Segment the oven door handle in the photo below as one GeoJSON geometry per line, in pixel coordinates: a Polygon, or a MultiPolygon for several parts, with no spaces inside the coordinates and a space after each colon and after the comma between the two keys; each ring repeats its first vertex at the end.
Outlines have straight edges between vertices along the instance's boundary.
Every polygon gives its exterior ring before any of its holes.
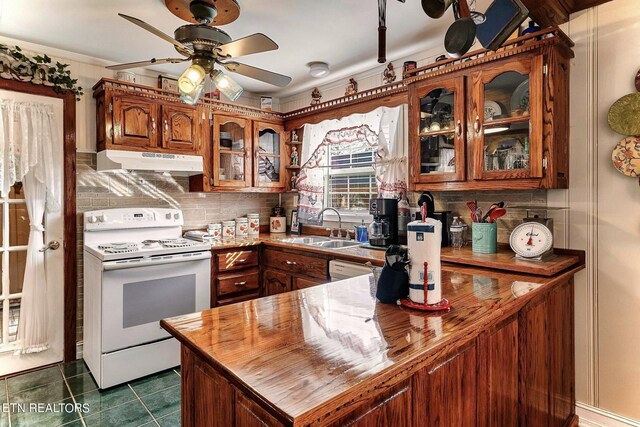
{"type": "Polygon", "coordinates": [[[212,254],[209,252],[199,252],[197,253],[188,253],[164,256],[159,256],[119,261],[110,261],[102,263],[103,271],[108,271],[135,268],[146,266],[163,265],[175,263],[196,261],[210,259],[212,254]]]}

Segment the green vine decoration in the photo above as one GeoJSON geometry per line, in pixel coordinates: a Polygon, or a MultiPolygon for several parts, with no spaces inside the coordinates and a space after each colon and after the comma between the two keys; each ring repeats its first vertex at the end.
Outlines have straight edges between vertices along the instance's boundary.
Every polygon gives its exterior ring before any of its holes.
{"type": "Polygon", "coordinates": [[[73,92],[78,101],[83,94],[83,88],[77,85],[78,80],[72,78],[68,68],[70,64],[64,64],[56,61],[55,65],[49,56],[45,55],[38,55],[31,57],[25,54],[19,46],[11,47],[0,43],[0,78],[11,79],[49,86],[57,93],[73,92]]]}

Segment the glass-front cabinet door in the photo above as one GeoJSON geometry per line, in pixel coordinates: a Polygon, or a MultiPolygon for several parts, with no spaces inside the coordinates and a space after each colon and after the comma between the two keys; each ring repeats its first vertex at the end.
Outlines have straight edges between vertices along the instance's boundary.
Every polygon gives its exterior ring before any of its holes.
{"type": "Polygon", "coordinates": [[[251,187],[251,128],[249,120],[221,115],[214,115],[213,126],[213,148],[212,165],[213,186],[220,187],[251,187]]]}
{"type": "Polygon", "coordinates": [[[411,100],[414,107],[412,117],[412,151],[411,177],[414,182],[423,183],[458,181],[464,181],[466,171],[464,130],[465,126],[464,89],[464,79],[458,78],[426,82],[412,89],[411,100]]]}
{"type": "Polygon", "coordinates": [[[542,92],[543,70],[542,57],[537,56],[516,61],[511,60],[488,70],[478,72],[474,76],[472,123],[474,143],[474,179],[484,180],[491,179],[541,178],[543,173],[542,156],[542,92]]]}
{"type": "Polygon", "coordinates": [[[285,140],[284,135],[284,126],[261,122],[254,122],[254,132],[253,136],[254,152],[254,187],[271,187],[280,188],[284,187],[286,159],[286,152],[284,144],[285,140]]]}

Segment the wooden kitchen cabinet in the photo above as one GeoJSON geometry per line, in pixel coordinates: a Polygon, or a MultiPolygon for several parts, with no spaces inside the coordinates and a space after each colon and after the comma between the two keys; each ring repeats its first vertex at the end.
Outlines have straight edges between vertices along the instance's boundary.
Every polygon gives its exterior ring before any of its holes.
{"type": "Polygon", "coordinates": [[[108,149],[196,155],[201,154],[204,134],[201,124],[202,110],[197,106],[186,105],[179,100],[169,100],[154,96],[147,92],[139,92],[131,90],[121,90],[115,87],[107,86],[102,79],[94,88],[94,96],[96,100],[96,119],[97,151],[108,149]]]}
{"type": "Polygon", "coordinates": [[[328,279],[321,279],[306,277],[295,276],[293,279],[293,285],[292,289],[295,291],[296,290],[304,289],[320,285],[328,282],[328,279]]]}
{"type": "Polygon", "coordinates": [[[161,110],[162,126],[161,137],[162,147],[168,150],[182,152],[199,152],[202,144],[202,133],[197,108],[189,105],[162,105],[161,110]]]}
{"type": "Polygon", "coordinates": [[[263,296],[269,296],[291,291],[292,289],[292,277],[287,273],[271,269],[267,269],[263,271],[263,296]]]}
{"type": "Polygon", "coordinates": [[[210,183],[213,187],[226,188],[243,188],[250,187],[252,183],[251,154],[251,141],[252,137],[251,126],[251,121],[243,118],[221,115],[214,115],[212,122],[211,136],[212,156],[212,177],[210,183]]]}
{"type": "Polygon", "coordinates": [[[569,71],[572,42],[559,33],[540,43],[531,40],[494,55],[484,55],[483,50],[476,56],[471,55],[464,61],[443,66],[435,64],[423,68],[418,75],[409,78],[409,187],[410,191],[487,190],[551,188],[568,188],[569,100],[569,71]]]}
{"type": "Polygon", "coordinates": [[[412,112],[413,124],[420,128],[413,140],[411,157],[412,179],[417,183],[426,183],[460,181],[464,181],[466,176],[465,158],[466,140],[464,136],[465,128],[465,94],[463,77],[429,80],[425,81],[415,85],[410,93],[410,102],[420,111],[412,112]]]}
{"type": "Polygon", "coordinates": [[[124,148],[140,148],[151,149],[157,147],[157,142],[158,124],[157,120],[158,110],[158,105],[154,100],[125,95],[118,95],[113,97],[112,102],[107,109],[112,112],[113,132],[113,145],[124,148]]]}
{"type": "Polygon", "coordinates": [[[260,188],[285,188],[285,167],[288,155],[285,144],[284,126],[276,124],[254,121],[253,126],[254,174],[254,186],[260,188]]]}
{"type": "Polygon", "coordinates": [[[257,246],[243,249],[232,249],[214,250],[212,257],[211,282],[211,307],[220,306],[248,300],[258,298],[261,292],[261,277],[259,265],[259,250],[257,246]]]}

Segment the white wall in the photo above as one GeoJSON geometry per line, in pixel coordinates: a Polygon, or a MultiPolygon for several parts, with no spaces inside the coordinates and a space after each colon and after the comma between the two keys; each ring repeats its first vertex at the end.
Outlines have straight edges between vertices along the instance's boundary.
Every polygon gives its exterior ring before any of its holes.
{"type": "Polygon", "coordinates": [[[571,186],[565,195],[571,208],[569,216],[569,247],[587,249],[587,270],[576,277],[576,384],[578,400],[625,417],[640,420],[640,264],[640,189],[638,180],[622,176],[611,165],[611,150],[623,136],[612,131],[607,124],[608,109],[619,97],[636,91],[632,82],[640,65],[640,10],[637,0],[616,0],[574,15],[569,24],[569,34],[576,44],[571,73],[571,186]]]}

